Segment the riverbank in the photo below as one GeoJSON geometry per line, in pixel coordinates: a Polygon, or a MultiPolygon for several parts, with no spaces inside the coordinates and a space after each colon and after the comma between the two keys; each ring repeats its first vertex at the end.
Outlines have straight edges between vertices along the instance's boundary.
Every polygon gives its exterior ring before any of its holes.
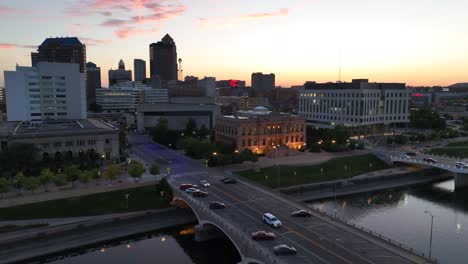
{"type": "Polygon", "coordinates": [[[411,186],[420,184],[438,182],[454,178],[451,173],[437,169],[430,168],[432,169],[421,169],[408,172],[400,172],[392,174],[377,174],[373,176],[362,177],[358,176],[351,179],[332,181],[278,189],[279,191],[300,201],[307,202],[335,197],[369,192],[411,186]]]}
{"type": "Polygon", "coordinates": [[[63,226],[59,226],[35,233],[30,233],[26,236],[18,236],[15,238],[5,239],[0,241],[0,264],[7,263],[18,263],[25,261],[87,246],[142,233],[150,232],[155,230],[196,223],[197,219],[190,209],[176,209],[172,208],[163,210],[145,212],[118,218],[114,217],[105,219],[93,220],[75,223],[63,226]]]}

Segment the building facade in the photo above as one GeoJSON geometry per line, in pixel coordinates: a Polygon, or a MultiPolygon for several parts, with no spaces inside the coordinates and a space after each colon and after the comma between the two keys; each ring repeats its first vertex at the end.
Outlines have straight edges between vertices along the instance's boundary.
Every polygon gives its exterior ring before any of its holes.
{"type": "Polygon", "coordinates": [[[90,106],[96,103],[96,89],[102,88],[101,87],[101,74],[100,67],[97,67],[95,63],[89,62],[86,65],[87,72],[86,87],[86,94],[87,108],[89,109],[90,106]]]}
{"type": "Polygon", "coordinates": [[[266,108],[261,106],[249,111],[238,111],[236,115],[226,116],[218,116],[216,123],[216,141],[228,144],[234,144],[239,152],[245,149],[250,149],[254,153],[260,154],[287,149],[294,149],[298,150],[306,147],[305,143],[306,137],[306,123],[305,119],[299,116],[270,111],[266,108]]]}
{"type": "Polygon", "coordinates": [[[109,160],[115,160],[119,158],[119,143],[118,128],[111,125],[103,121],[94,119],[87,120],[74,120],[55,122],[43,122],[39,124],[26,122],[8,122],[0,123],[0,149],[15,143],[31,143],[38,147],[42,156],[52,158],[58,155],[64,156],[67,152],[73,156],[79,155],[91,150],[98,154],[102,159],[109,160]]]}
{"type": "Polygon", "coordinates": [[[146,80],[146,63],[144,60],[140,59],[134,59],[134,81],[137,82],[142,82],[146,80]]]}
{"type": "Polygon", "coordinates": [[[216,96],[215,99],[215,103],[226,105],[224,104],[229,104],[233,105],[235,109],[240,110],[250,110],[255,108],[259,106],[267,106],[269,105],[268,100],[267,98],[258,97],[240,96],[216,96]]]}
{"type": "Polygon", "coordinates": [[[129,70],[125,70],[125,64],[122,59],[119,62],[118,69],[116,70],[112,70],[111,68],[108,72],[109,84],[109,86],[122,82],[125,82],[132,81],[132,72],[129,70]]]}
{"type": "Polygon", "coordinates": [[[349,83],[328,83],[320,84],[313,82],[307,82],[304,89],[299,93],[299,114],[307,119],[307,124],[314,127],[321,128],[329,128],[338,125],[349,127],[358,127],[376,125],[386,125],[402,123],[408,123],[410,119],[409,102],[410,104],[410,92],[403,83],[370,83],[365,79],[357,79],[349,83]]]}
{"type": "Polygon", "coordinates": [[[84,74],[79,72],[79,64],[63,63],[38,62],[36,67],[23,67],[17,66],[15,71],[5,71],[4,75],[5,83],[6,95],[7,117],[8,121],[35,121],[51,119],[86,119],[86,95],[84,74]]]}
{"type": "Polygon", "coordinates": [[[162,81],[178,80],[177,75],[178,75],[177,56],[176,44],[170,35],[166,34],[160,42],[150,44],[149,48],[150,50],[150,77],[158,75],[162,81]]]}
{"type": "Polygon", "coordinates": [[[96,102],[102,109],[102,111],[109,113],[135,113],[137,109],[137,105],[144,102],[151,104],[162,103],[166,103],[169,101],[167,89],[153,89],[149,86],[138,82],[120,82],[120,83],[113,85],[108,88],[98,89],[96,91],[96,102]]]}
{"type": "Polygon", "coordinates": [[[62,37],[58,38],[48,38],[44,40],[42,44],[38,48],[38,53],[33,52],[31,55],[32,66],[36,66],[37,62],[49,62],[70,63],[74,63],[79,64],[79,69],[81,73],[85,73],[86,78],[86,46],[80,42],[78,38],[74,37],[62,37]]]}
{"type": "Polygon", "coordinates": [[[260,72],[258,73],[252,73],[251,78],[251,85],[253,92],[254,96],[259,97],[267,97],[270,93],[275,87],[275,74],[272,73],[268,74],[264,74],[260,72]]]}

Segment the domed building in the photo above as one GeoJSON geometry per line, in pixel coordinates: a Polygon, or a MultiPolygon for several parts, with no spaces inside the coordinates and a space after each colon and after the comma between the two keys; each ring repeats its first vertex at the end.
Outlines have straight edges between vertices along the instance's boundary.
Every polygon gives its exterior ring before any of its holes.
{"type": "Polygon", "coordinates": [[[216,123],[216,141],[235,145],[239,153],[245,149],[250,149],[253,153],[262,154],[269,154],[273,153],[283,155],[291,154],[291,150],[299,150],[305,148],[306,132],[306,122],[305,118],[299,116],[286,113],[274,112],[263,106],[257,106],[251,110],[245,111],[238,111],[235,115],[223,116],[218,117],[216,123]]]}

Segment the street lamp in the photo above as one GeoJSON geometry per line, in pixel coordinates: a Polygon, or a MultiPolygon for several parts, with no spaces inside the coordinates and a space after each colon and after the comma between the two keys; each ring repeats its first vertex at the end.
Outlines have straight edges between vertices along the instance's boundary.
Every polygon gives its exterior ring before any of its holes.
{"type": "Polygon", "coordinates": [[[334,144],[337,142],[334,140],[332,140],[331,143],[334,144]]]}
{"type": "Polygon", "coordinates": [[[129,198],[129,194],[127,192],[125,195],[126,203],[127,212],[129,208],[129,203],[128,202],[129,198]]]}
{"type": "Polygon", "coordinates": [[[429,260],[431,257],[432,250],[432,246],[433,230],[433,223],[434,215],[430,213],[432,212],[426,211],[424,211],[424,213],[429,214],[431,217],[431,224],[430,239],[429,256],[429,260]]]}

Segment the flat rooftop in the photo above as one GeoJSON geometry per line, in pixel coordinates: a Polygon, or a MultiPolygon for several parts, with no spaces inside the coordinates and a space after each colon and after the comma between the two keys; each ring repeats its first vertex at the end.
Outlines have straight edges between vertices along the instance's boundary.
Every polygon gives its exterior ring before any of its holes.
{"type": "Polygon", "coordinates": [[[0,135],[2,136],[19,137],[50,136],[71,135],[96,134],[118,131],[118,128],[104,121],[97,119],[87,119],[85,120],[68,120],[37,122],[4,122],[0,123],[0,135]]]}

